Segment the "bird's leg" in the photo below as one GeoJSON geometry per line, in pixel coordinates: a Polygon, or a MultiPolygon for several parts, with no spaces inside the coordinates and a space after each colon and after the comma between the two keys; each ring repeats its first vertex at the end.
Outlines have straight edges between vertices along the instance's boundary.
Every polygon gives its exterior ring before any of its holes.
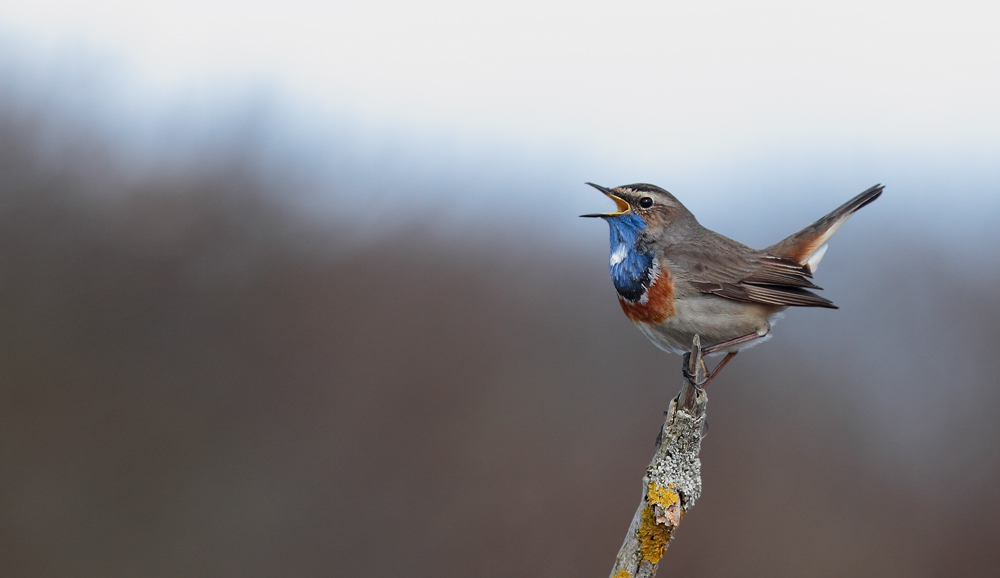
{"type": "Polygon", "coordinates": [[[756,332],[755,332],[706,347],[701,351],[706,355],[716,352],[722,349],[754,340],[763,337],[763,336],[756,332]]]}
{"type": "Polygon", "coordinates": [[[728,352],[724,359],[719,363],[706,380],[701,386],[703,388],[707,387],[707,386],[716,376],[720,372],[724,366],[728,364],[731,359],[737,355],[738,351],[728,352]]]}
{"type": "MultiPolygon", "coordinates": [[[[703,348],[703,353],[706,355],[736,345],[748,342],[762,337],[759,333],[755,332],[703,348]]],[[[704,388],[710,383],[738,352],[739,351],[728,352],[726,356],[712,372],[702,386],[704,388]]]]}

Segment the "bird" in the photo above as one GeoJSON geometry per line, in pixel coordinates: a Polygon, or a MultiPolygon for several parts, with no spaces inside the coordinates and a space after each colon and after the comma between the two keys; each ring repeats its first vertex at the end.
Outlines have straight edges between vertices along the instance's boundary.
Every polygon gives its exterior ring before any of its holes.
{"type": "Polygon", "coordinates": [[[610,188],[587,182],[617,204],[614,212],[580,215],[584,217],[605,219],[610,229],[610,274],[620,304],[627,318],[661,350],[683,354],[690,349],[695,334],[700,337],[703,355],[726,354],[701,387],[706,386],[741,350],[769,339],[772,325],[788,307],[817,307],[838,309],[831,301],[813,292],[822,289],[811,281],[833,235],[856,211],[878,199],[885,187],[874,185],[807,227],[765,249],[757,250],[704,227],[676,197],[656,185],[639,183],[610,188]]]}

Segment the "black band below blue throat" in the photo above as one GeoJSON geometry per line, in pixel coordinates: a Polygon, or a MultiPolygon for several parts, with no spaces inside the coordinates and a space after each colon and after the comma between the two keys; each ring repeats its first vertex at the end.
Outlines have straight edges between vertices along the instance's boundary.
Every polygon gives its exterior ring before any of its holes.
{"type": "Polygon", "coordinates": [[[653,281],[653,253],[639,253],[631,255],[617,265],[611,265],[611,276],[616,289],[620,296],[631,302],[638,302],[644,295],[653,281]]]}

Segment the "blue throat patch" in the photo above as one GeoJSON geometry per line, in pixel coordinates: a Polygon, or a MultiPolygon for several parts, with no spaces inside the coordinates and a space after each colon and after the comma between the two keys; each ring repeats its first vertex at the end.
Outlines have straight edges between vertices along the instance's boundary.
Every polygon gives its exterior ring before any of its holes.
{"type": "Polygon", "coordinates": [[[650,285],[654,256],[651,251],[640,252],[637,246],[640,236],[646,227],[644,221],[638,216],[632,213],[605,217],[610,227],[610,243],[611,247],[610,274],[617,291],[624,298],[634,303],[643,296],[650,285]]]}

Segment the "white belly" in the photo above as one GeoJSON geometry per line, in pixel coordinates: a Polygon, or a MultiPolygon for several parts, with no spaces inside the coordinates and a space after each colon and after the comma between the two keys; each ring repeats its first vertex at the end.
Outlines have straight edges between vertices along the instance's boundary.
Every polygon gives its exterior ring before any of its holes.
{"type": "Polygon", "coordinates": [[[680,354],[690,351],[694,335],[699,335],[703,347],[712,345],[754,333],[760,338],[724,349],[713,353],[720,353],[744,349],[765,341],[769,336],[771,324],[781,317],[784,307],[739,302],[708,295],[694,297],[677,299],[674,304],[674,314],[662,323],[636,322],[637,327],[655,344],[662,349],[680,354]]]}

